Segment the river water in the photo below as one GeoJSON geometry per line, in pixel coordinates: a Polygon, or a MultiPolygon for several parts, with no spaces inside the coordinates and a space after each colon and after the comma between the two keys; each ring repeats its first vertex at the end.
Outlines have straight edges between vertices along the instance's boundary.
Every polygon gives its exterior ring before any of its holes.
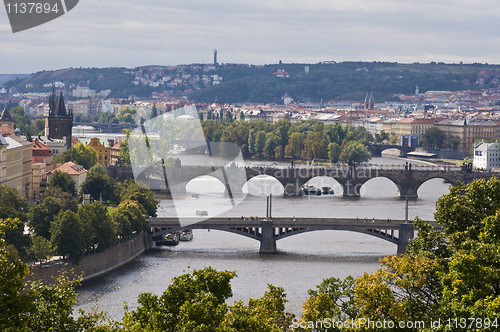
{"type": "MultiPolygon", "coordinates": [[[[303,302],[307,299],[307,290],[319,285],[324,278],[333,277],[343,278],[349,275],[358,276],[366,272],[372,272],[380,267],[379,258],[396,253],[396,245],[368,235],[342,231],[317,231],[293,236],[277,241],[277,253],[273,255],[259,254],[259,242],[239,235],[220,231],[194,230],[194,239],[174,247],[155,247],[125,266],[96,279],[84,283],[76,290],[79,294],[76,307],[89,310],[95,305],[100,310],[107,311],[111,317],[118,319],[123,318],[123,302],[127,303],[130,309],[136,308],[138,294],[145,292],[160,294],[168,287],[173,277],[209,266],[221,270],[237,271],[237,277],[232,280],[233,297],[227,302],[262,297],[268,283],[285,288],[288,301],[286,310],[300,316],[303,302]]],[[[285,197],[279,194],[280,187],[271,179],[256,179],[248,189],[249,194],[240,205],[224,214],[228,216],[266,216],[266,194],[273,193],[272,216],[375,218],[405,219],[405,202],[396,196],[397,188],[390,180],[382,178],[372,179],[363,186],[360,198],[342,198],[336,181],[315,178],[309,183],[319,187],[328,185],[334,188],[335,194],[326,196],[285,197]]],[[[437,178],[423,183],[418,192],[419,199],[409,200],[409,218],[419,217],[426,220],[432,220],[437,198],[448,192],[449,185],[437,178]]],[[[222,184],[209,178],[200,178],[187,184],[188,191],[195,192],[200,188],[213,188],[212,192],[204,194],[216,200],[223,189],[222,184]]],[[[168,216],[176,212],[172,201],[161,201],[158,216],[168,216]]],[[[397,159],[375,158],[371,162],[378,164],[402,164],[405,160],[397,159]]],[[[184,204],[196,206],[196,198],[186,195],[184,204]]],[[[249,166],[259,166],[255,162],[249,166]]]]}

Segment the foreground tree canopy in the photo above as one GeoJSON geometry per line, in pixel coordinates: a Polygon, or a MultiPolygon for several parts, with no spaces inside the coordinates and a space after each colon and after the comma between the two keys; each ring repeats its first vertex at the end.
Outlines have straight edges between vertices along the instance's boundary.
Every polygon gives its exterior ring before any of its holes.
{"type": "MultiPolygon", "coordinates": [[[[339,331],[498,331],[500,327],[500,211],[500,181],[493,176],[490,180],[477,180],[470,184],[458,184],[438,200],[434,219],[444,227],[441,232],[417,218],[415,224],[419,231],[417,237],[411,241],[405,255],[384,257],[380,270],[356,278],[350,277],[344,279],[328,278],[308,293],[309,297],[303,305],[302,318],[298,319],[285,311],[286,295],[283,288],[268,285],[268,289],[260,299],[249,299],[248,304],[238,301],[231,305],[225,303],[232,295],[230,281],[236,276],[235,272],[221,271],[207,268],[174,278],[162,295],[143,293],[138,298],[139,307],[134,310],[125,309],[125,316],[121,322],[111,322],[102,314],[83,315],[77,319],[73,318],[74,291],[71,282],[64,278],[55,286],[45,286],[40,283],[29,283],[25,286],[22,281],[28,270],[26,265],[9,253],[4,238],[6,230],[18,227],[19,219],[0,221],[0,330],[5,331],[44,331],[52,329],[60,331],[209,331],[224,332],[339,331]]],[[[77,229],[77,215],[82,221],[94,214],[103,214],[103,208],[96,203],[77,213],[69,212],[65,222],[73,221],[68,230],[77,229]]],[[[113,212],[113,218],[118,220],[127,214],[140,216],[142,207],[135,201],[127,200],[121,203],[128,207],[121,213],[113,212]]],[[[90,243],[99,247],[103,241],[98,233],[90,233],[90,243]]],[[[55,225],[63,221],[62,210],[56,218],[55,225]]],[[[131,224],[126,227],[141,227],[141,223],[131,224]]],[[[106,229],[102,228],[97,232],[105,233],[106,229]]]]}

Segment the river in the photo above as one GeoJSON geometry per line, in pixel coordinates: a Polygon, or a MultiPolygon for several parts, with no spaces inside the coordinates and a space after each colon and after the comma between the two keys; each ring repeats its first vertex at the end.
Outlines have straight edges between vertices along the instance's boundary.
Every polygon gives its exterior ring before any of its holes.
{"type": "MultiPolygon", "coordinates": [[[[236,271],[238,276],[232,280],[233,297],[227,302],[262,297],[268,283],[285,288],[288,301],[286,310],[300,316],[302,304],[307,298],[307,290],[319,285],[324,278],[333,277],[343,278],[349,275],[356,276],[375,271],[380,266],[379,258],[396,253],[396,245],[368,235],[342,231],[317,231],[293,236],[277,241],[277,253],[273,255],[259,254],[259,242],[239,235],[220,231],[194,230],[194,239],[189,242],[181,242],[178,246],[153,248],[125,266],[96,279],[86,282],[77,289],[78,297],[77,307],[88,311],[95,305],[100,310],[107,311],[112,318],[119,319],[123,318],[123,302],[127,303],[130,309],[137,308],[137,296],[144,291],[160,295],[169,285],[173,277],[209,266],[217,269],[236,271]]],[[[264,195],[252,195],[252,189],[240,205],[224,214],[228,216],[266,216],[266,194],[273,193],[272,216],[292,216],[381,218],[404,219],[405,211],[405,202],[396,196],[397,187],[389,179],[378,178],[368,181],[362,188],[360,198],[342,198],[337,183],[331,180],[321,183],[325,179],[317,178],[310,181],[310,185],[323,186],[328,185],[335,189],[335,195],[325,196],[285,197],[275,192],[280,187],[268,179],[255,179],[252,188],[266,188],[259,191],[264,195]]],[[[418,190],[418,199],[409,200],[409,218],[419,217],[426,220],[433,219],[437,197],[448,192],[449,185],[437,178],[426,182],[418,190]]],[[[223,188],[222,184],[206,178],[200,178],[188,184],[187,189],[194,192],[201,187],[212,187],[214,192],[206,194],[215,200],[223,188]]],[[[159,217],[171,215],[175,208],[171,201],[162,201],[158,213],[159,217]]],[[[405,160],[397,159],[373,158],[372,162],[378,164],[402,164],[405,160]]],[[[196,199],[187,194],[184,203],[196,205],[196,199]]]]}

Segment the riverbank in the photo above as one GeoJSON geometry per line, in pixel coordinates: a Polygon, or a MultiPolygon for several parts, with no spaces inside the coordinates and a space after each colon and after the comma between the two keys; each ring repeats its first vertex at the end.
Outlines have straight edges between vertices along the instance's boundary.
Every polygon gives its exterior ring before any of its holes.
{"type": "Polygon", "coordinates": [[[84,257],[76,264],[64,261],[57,261],[49,263],[45,265],[33,267],[30,272],[26,277],[26,280],[38,279],[48,283],[53,283],[56,277],[65,272],[69,273],[72,277],[83,275],[84,281],[101,276],[132,261],[147,250],[152,246],[151,236],[146,233],[141,233],[130,237],[121,241],[111,248],[101,253],[97,253],[84,257]]]}

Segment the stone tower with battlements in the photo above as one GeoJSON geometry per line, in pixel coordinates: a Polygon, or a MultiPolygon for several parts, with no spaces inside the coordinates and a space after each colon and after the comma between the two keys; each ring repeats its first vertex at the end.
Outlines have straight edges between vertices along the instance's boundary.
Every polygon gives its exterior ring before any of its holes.
{"type": "Polygon", "coordinates": [[[71,148],[72,131],[73,121],[73,114],[71,110],[67,110],[65,105],[63,95],[61,91],[59,98],[56,99],[55,90],[54,88],[52,95],[49,98],[49,114],[45,118],[45,134],[48,138],[59,139],[66,138],[66,145],[68,149],[71,148]]]}

